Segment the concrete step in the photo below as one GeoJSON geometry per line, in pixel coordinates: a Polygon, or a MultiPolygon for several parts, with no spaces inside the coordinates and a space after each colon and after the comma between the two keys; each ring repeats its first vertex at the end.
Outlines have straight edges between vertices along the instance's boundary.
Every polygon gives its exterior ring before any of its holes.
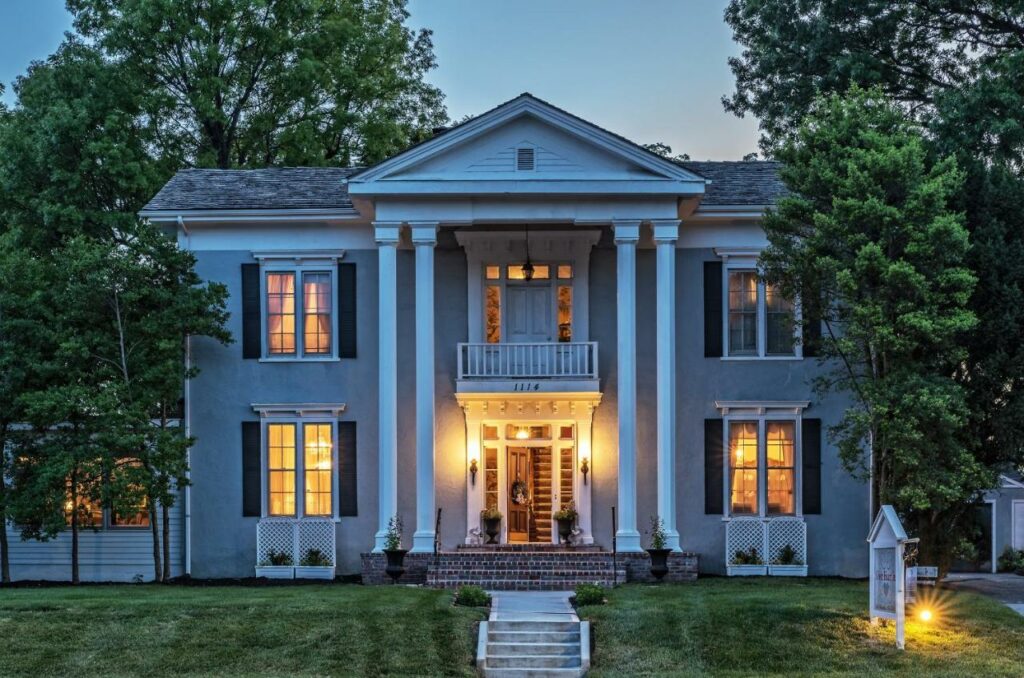
{"type": "Polygon", "coordinates": [[[526,656],[570,656],[579,657],[580,645],[578,641],[574,643],[540,642],[523,643],[519,642],[498,643],[488,640],[488,656],[511,656],[515,655],[526,656]]]}
{"type": "Polygon", "coordinates": [[[502,669],[486,669],[486,676],[489,678],[559,678],[564,676],[566,678],[572,678],[583,675],[583,668],[575,668],[543,669],[516,668],[504,668],[502,669]]]}
{"type": "Polygon", "coordinates": [[[580,635],[578,631],[544,631],[540,632],[526,631],[491,631],[488,637],[489,643],[573,643],[580,644],[580,635]]]}
{"type": "Polygon", "coordinates": [[[538,633],[561,632],[579,632],[579,622],[569,621],[523,621],[513,620],[507,621],[493,620],[488,622],[488,632],[523,632],[538,633]]]}
{"type": "Polygon", "coordinates": [[[556,655],[494,655],[488,654],[485,663],[485,669],[498,668],[554,669],[559,668],[581,668],[581,660],[578,654],[574,656],[556,655]]]}

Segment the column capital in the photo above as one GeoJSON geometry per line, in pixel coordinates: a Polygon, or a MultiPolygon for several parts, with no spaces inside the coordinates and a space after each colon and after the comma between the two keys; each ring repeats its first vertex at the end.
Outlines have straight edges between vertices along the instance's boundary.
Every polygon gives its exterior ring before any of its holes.
{"type": "Polygon", "coordinates": [[[613,220],[612,223],[614,234],[614,240],[616,244],[626,244],[630,243],[635,244],[639,239],[641,221],[637,219],[635,220],[613,220]]]}
{"type": "Polygon", "coordinates": [[[402,222],[395,222],[373,221],[375,243],[379,246],[384,245],[396,245],[400,242],[400,237],[402,222]]]}
{"type": "Polygon", "coordinates": [[[435,221],[408,221],[410,227],[411,239],[414,245],[436,245],[439,228],[439,223],[435,221]]]}
{"type": "Polygon", "coordinates": [[[652,228],[653,241],[657,244],[667,244],[672,243],[678,240],[680,220],[676,219],[656,219],[650,221],[652,228]]]}

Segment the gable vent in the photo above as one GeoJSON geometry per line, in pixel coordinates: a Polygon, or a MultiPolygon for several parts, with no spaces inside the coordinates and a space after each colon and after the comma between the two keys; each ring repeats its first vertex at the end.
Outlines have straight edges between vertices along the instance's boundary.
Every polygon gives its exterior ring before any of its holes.
{"type": "Polygon", "coordinates": [[[531,171],[535,169],[535,149],[528,147],[516,148],[516,167],[517,171],[531,171]]]}

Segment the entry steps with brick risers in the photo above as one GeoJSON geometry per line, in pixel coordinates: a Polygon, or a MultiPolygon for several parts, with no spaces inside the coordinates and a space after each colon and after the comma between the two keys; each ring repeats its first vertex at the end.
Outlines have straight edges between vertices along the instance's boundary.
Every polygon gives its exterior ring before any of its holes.
{"type": "Polygon", "coordinates": [[[494,678],[537,676],[582,676],[590,666],[590,643],[589,622],[581,622],[569,604],[567,592],[498,592],[493,595],[490,619],[481,624],[478,643],[477,664],[485,677],[494,678]]]}
{"type": "Polygon", "coordinates": [[[602,550],[597,546],[566,546],[550,544],[504,544],[492,546],[461,546],[452,552],[442,552],[428,565],[427,584],[447,588],[463,585],[477,585],[490,590],[568,590],[583,582],[611,587],[615,581],[626,582],[626,571],[620,562],[616,578],[611,553],[602,550]]]}

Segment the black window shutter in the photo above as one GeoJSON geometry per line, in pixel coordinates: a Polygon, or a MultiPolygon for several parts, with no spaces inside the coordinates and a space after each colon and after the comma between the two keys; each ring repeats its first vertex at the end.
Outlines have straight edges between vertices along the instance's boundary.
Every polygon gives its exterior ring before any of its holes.
{"type": "Polygon", "coordinates": [[[356,421],[338,421],[338,457],[339,463],[338,468],[339,516],[345,517],[358,515],[357,487],[357,454],[356,421]]]}
{"type": "Polygon", "coordinates": [[[261,310],[260,287],[260,268],[258,264],[241,264],[242,282],[242,350],[244,359],[257,359],[261,357],[261,310]]]}
{"type": "Polygon", "coordinates": [[[723,300],[722,263],[714,261],[704,262],[703,278],[704,328],[704,357],[721,357],[723,344],[722,329],[722,306],[723,300]]]}
{"type": "Polygon", "coordinates": [[[262,493],[261,472],[261,423],[257,421],[242,421],[242,511],[243,517],[261,517],[261,497],[262,493]]]}
{"type": "Polygon", "coordinates": [[[803,418],[802,423],[801,435],[802,441],[802,459],[803,514],[821,514],[821,420],[817,418],[803,418]]]}
{"type": "Polygon", "coordinates": [[[705,515],[723,515],[723,423],[721,419],[705,419],[704,425],[705,443],[705,515]]]}
{"type": "Polygon", "coordinates": [[[807,319],[802,328],[803,334],[802,341],[803,349],[802,353],[804,357],[814,357],[818,355],[818,349],[821,339],[821,320],[818,314],[814,313],[807,319]]]}
{"type": "Polygon", "coordinates": [[[338,349],[340,358],[356,358],[356,265],[349,263],[338,263],[338,317],[337,321],[338,349]]]}

